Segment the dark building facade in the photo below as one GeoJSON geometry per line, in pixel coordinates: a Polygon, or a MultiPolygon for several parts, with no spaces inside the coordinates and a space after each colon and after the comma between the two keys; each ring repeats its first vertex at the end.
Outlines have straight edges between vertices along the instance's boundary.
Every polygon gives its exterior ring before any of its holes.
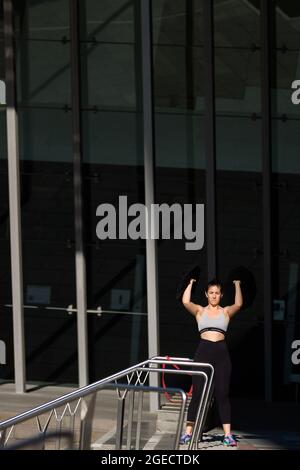
{"type": "MultiPolygon", "coordinates": [[[[192,357],[198,341],[196,325],[175,298],[176,286],[183,270],[195,263],[201,265],[201,277],[194,300],[201,302],[207,279],[215,274],[225,281],[233,267],[245,266],[255,278],[256,296],[232,321],[227,335],[233,363],[232,395],[292,401],[297,398],[300,369],[291,362],[292,342],[300,338],[299,296],[300,224],[298,196],[300,192],[300,163],[298,146],[300,107],[292,103],[292,82],[300,77],[300,7],[296,2],[257,0],[35,0],[13,1],[3,0],[1,4],[0,47],[1,106],[0,113],[0,339],[6,344],[6,364],[0,365],[0,377],[2,381],[14,380],[16,365],[16,322],[22,321],[27,382],[81,384],[99,379],[148,357],[152,342],[161,354],[192,357]],[[127,195],[128,204],[146,203],[147,184],[153,188],[155,203],[205,204],[205,244],[200,251],[186,251],[184,239],[157,239],[155,254],[149,255],[145,240],[118,239],[98,240],[96,208],[104,202],[118,206],[119,195],[127,195]],[[20,253],[16,265],[11,262],[16,245],[12,240],[12,201],[18,190],[20,198],[15,215],[20,224],[20,253]],[[8,163],[10,158],[18,160],[20,178],[15,180],[8,163]],[[149,297],[158,298],[152,324],[149,315],[149,297]],[[16,301],[18,286],[22,288],[22,309],[13,313],[16,301]],[[152,172],[147,165],[147,142],[152,144],[152,172]],[[149,287],[149,263],[154,260],[157,267],[149,287]],[[18,127],[14,134],[8,117],[11,110],[18,127]],[[19,285],[15,265],[23,273],[19,285]],[[12,152],[11,142],[16,142],[18,152],[12,152]],[[80,381],[81,366],[88,368],[80,381]],[[10,50],[13,58],[12,64],[7,55],[10,50]]],[[[225,291],[224,303],[233,302],[232,290],[225,291]]]]}

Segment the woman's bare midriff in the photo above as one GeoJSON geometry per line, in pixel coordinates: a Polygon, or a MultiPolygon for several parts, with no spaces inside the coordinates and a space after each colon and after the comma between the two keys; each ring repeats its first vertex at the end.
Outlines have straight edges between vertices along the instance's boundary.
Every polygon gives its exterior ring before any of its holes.
{"type": "Polygon", "coordinates": [[[225,335],[219,332],[215,331],[206,331],[208,332],[203,332],[200,336],[200,338],[214,342],[220,341],[225,339],[225,335]]]}

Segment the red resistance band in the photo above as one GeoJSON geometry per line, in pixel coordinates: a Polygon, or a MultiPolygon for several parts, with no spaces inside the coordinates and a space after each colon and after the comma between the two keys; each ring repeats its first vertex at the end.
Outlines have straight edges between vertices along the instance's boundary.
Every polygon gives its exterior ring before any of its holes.
{"type": "MultiPolygon", "coordinates": [[[[162,375],[162,384],[164,389],[168,388],[167,387],[165,381],[165,372],[163,372],[162,375]]],[[[172,401],[172,399],[168,392],[166,390],[164,393],[167,399],[167,400],[172,401]]],[[[193,389],[193,385],[191,385],[189,392],[188,391],[187,396],[190,396],[192,393],[193,389]]],[[[180,370],[180,367],[176,364],[171,364],[175,369],[180,370]]],[[[162,366],[163,369],[165,369],[167,364],[163,363],[162,366]]],[[[166,360],[169,361],[170,359],[171,361],[170,356],[166,356],[166,360]]]]}

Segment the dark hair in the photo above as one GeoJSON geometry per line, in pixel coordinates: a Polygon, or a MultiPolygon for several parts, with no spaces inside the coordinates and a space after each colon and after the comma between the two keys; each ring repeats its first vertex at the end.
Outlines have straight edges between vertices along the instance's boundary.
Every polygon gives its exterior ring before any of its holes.
{"type": "Polygon", "coordinates": [[[222,283],[217,279],[215,278],[208,282],[208,283],[206,287],[205,292],[209,292],[208,291],[211,286],[218,286],[220,289],[221,293],[223,293],[223,287],[222,283]]]}

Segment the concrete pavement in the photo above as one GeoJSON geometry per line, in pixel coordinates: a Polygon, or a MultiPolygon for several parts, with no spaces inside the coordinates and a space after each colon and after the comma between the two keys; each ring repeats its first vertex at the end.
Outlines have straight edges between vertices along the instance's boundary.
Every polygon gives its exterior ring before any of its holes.
{"type": "MultiPolygon", "coordinates": [[[[233,432],[236,436],[238,441],[238,449],[233,449],[222,446],[223,433],[221,428],[217,426],[204,434],[202,442],[198,444],[199,450],[287,450],[300,450],[300,404],[293,404],[275,403],[269,404],[256,400],[232,400],[233,420],[233,432]]],[[[67,387],[46,386],[42,387],[29,386],[26,394],[18,395],[14,393],[14,384],[1,384],[0,389],[0,419],[3,420],[70,392],[75,389],[67,387]]],[[[93,426],[92,447],[96,450],[110,450],[114,448],[117,410],[117,397],[115,391],[103,390],[97,397],[93,426]]],[[[141,448],[145,450],[170,450],[174,441],[176,416],[162,411],[157,414],[145,411],[143,415],[141,448]]],[[[28,437],[37,434],[36,420],[20,425],[20,430],[16,433],[15,438],[28,437]]],[[[126,425],[124,431],[124,443],[126,443],[126,425]]],[[[187,450],[187,446],[181,446],[181,450],[187,450]]],[[[147,394],[145,400],[146,408],[148,401],[147,394]]]]}

